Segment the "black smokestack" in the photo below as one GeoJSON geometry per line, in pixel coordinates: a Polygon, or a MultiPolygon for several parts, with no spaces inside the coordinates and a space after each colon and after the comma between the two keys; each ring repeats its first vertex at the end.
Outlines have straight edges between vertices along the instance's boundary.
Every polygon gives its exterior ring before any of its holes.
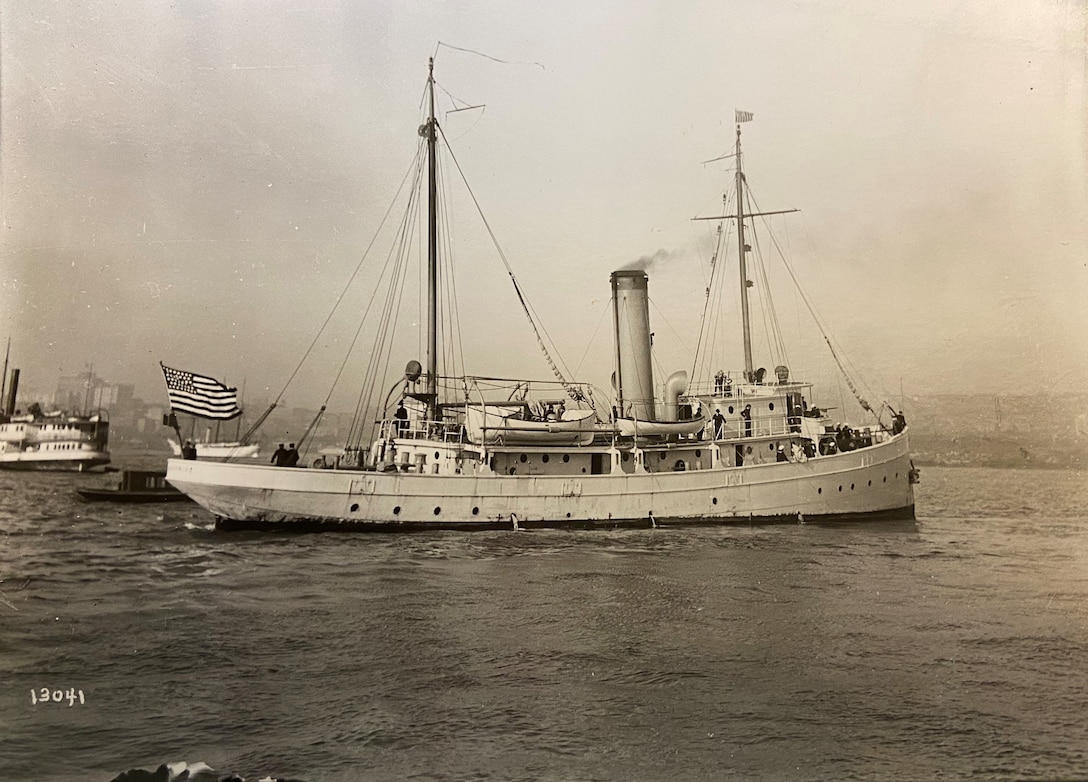
{"type": "Polygon", "coordinates": [[[5,402],[3,411],[6,416],[10,417],[14,413],[20,374],[20,369],[11,369],[11,376],[10,386],[8,392],[8,397],[5,402]]]}

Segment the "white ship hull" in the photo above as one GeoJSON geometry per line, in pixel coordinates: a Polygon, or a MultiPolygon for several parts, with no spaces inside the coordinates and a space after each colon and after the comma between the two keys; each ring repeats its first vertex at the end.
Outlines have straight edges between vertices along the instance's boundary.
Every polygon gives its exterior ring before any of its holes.
{"type": "Polygon", "coordinates": [[[88,448],[68,450],[64,452],[36,451],[30,452],[26,451],[11,453],[0,452],[0,469],[11,470],[38,470],[83,471],[111,463],[109,451],[88,448]]]}
{"type": "Polygon", "coordinates": [[[912,466],[905,434],[873,447],[804,461],[659,473],[582,475],[433,475],[412,473],[307,469],[169,460],[167,480],[217,517],[220,526],[378,529],[479,528],[503,526],[589,526],[839,520],[875,518],[913,518],[912,466]]]}

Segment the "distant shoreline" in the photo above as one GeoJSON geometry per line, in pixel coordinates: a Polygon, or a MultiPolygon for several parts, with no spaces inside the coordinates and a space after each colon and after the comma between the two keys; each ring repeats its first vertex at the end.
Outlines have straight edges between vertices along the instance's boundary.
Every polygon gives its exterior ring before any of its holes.
{"type": "Polygon", "coordinates": [[[1034,462],[990,461],[977,460],[975,461],[944,459],[940,457],[926,458],[915,456],[912,460],[917,467],[971,468],[1034,470],[1077,471],[1088,471],[1088,465],[1078,464],[1065,464],[1045,462],[1039,463],[1034,462]]]}

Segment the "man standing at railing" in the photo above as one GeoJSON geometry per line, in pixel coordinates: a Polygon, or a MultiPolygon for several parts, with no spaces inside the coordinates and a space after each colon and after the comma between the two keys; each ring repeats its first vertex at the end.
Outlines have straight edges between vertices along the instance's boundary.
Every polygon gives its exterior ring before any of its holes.
{"type": "Polygon", "coordinates": [[[745,437],[752,437],[751,405],[747,403],[740,414],[744,422],[745,437]]]}
{"type": "Polygon", "coordinates": [[[893,422],[892,431],[893,435],[900,433],[906,428],[906,424],[905,417],[900,409],[893,417],[893,422]]]}
{"type": "Polygon", "coordinates": [[[404,405],[403,400],[401,400],[393,416],[396,422],[396,427],[398,436],[403,436],[408,427],[408,413],[404,405]]]}

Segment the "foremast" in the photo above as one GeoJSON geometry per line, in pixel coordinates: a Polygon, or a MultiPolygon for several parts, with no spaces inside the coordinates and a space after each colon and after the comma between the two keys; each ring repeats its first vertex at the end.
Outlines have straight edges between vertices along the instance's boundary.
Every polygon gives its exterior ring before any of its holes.
{"type": "Polygon", "coordinates": [[[425,388],[427,418],[433,421],[438,419],[438,275],[436,142],[437,128],[435,109],[433,66],[434,60],[432,56],[429,60],[429,69],[427,86],[428,96],[428,119],[419,129],[419,134],[426,139],[428,167],[428,250],[427,273],[427,346],[425,388]]]}

